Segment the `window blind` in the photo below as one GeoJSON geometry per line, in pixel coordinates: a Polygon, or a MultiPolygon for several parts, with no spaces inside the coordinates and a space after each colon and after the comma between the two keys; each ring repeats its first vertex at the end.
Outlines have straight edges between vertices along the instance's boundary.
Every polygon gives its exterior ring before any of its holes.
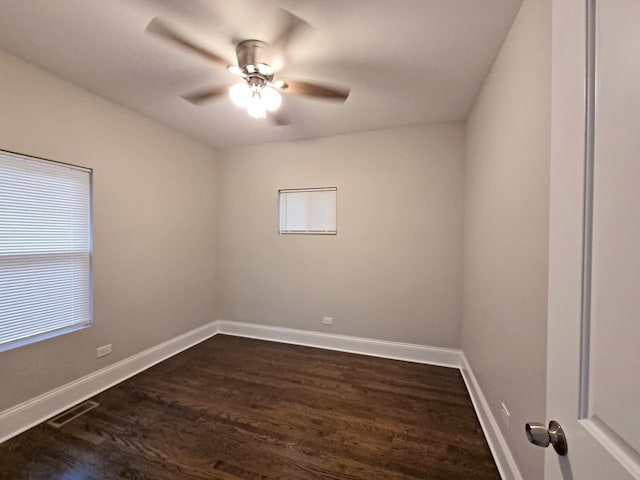
{"type": "Polygon", "coordinates": [[[325,188],[279,190],[279,230],[281,234],[296,233],[319,234],[336,234],[336,203],[337,187],[325,188]]]}
{"type": "Polygon", "coordinates": [[[91,279],[91,170],[8,153],[0,151],[0,351],[89,325],[92,320],[91,279]]]}

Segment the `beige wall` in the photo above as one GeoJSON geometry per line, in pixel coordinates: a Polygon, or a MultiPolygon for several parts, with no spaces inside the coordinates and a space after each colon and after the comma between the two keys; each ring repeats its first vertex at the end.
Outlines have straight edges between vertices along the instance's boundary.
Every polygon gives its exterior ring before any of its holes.
{"type": "Polygon", "coordinates": [[[550,0],[525,0],[492,70],[468,119],[466,138],[467,143],[465,199],[464,306],[462,346],[526,480],[543,478],[543,450],[528,445],[524,433],[524,422],[529,421],[545,421],[546,370],[546,348],[550,126],[550,0]],[[501,423],[500,402],[506,403],[511,414],[510,429],[501,423]]]}
{"type": "Polygon", "coordinates": [[[215,193],[216,177],[214,153],[210,148],[72,85],[0,51],[0,148],[94,168],[94,327],[20,348],[0,353],[0,410],[30,398],[215,319],[213,253],[215,249],[215,193]],[[96,347],[109,343],[113,344],[113,354],[96,359],[96,347]]]}
{"type": "Polygon", "coordinates": [[[441,124],[344,135],[312,140],[222,150],[219,176],[218,311],[222,319],[445,347],[458,347],[460,334],[463,166],[464,149],[462,124],[441,124]],[[279,188],[337,186],[338,232],[337,236],[277,235],[277,192],[279,188]],[[326,326],[321,323],[322,316],[334,316],[334,326],[326,326]]]}

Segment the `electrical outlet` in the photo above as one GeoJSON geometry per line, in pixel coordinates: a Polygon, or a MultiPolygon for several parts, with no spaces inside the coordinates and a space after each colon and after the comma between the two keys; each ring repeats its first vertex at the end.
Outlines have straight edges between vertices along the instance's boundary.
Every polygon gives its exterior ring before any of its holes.
{"type": "Polygon", "coordinates": [[[112,352],[112,346],[113,345],[109,344],[97,348],[97,358],[99,358],[109,354],[112,352]]]}
{"type": "Polygon", "coordinates": [[[510,423],[510,414],[505,404],[501,402],[501,410],[504,424],[508,430],[510,423]]]}
{"type": "Polygon", "coordinates": [[[322,322],[323,324],[328,325],[333,325],[333,318],[331,317],[323,317],[322,322]]]}

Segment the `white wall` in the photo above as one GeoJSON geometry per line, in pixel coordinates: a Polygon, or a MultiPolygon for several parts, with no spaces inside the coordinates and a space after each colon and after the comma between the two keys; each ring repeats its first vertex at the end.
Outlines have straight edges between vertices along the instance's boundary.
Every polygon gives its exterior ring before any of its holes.
{"type": "Polygon", "coordinates": [[[512,28],[472,110],[467,123],[466,139],[467,143],[465,198],[464,303],[462,346],[509,444],[525,479],[543,479],[543,450],[529,445],[524,434],[524,422],[529,421],[545,421],[547,288],[548,251],[550,126],[550,59],[551,23],[550,0],[525,0],[512,28]],[[511,420],[508,430],[501,422],[500,402],[504,402],[510,410],[511,420]]]}
{"type": "Polygon", "coordinates": [[[461,310],[463,159],[464,155],[463,124],[457,123],[394,129],[329,137],[312,140],[222,150],[219,175],[218,310],[220,319],[255,323],[444,347],[459,347],[461,310]],[[277,235],[277,192],[279,188],[337,186],[338,232],[337,236],[277,235]],[[334,316],[334,326],[326,326],[321,323],[322,316],[334,316]]]}
{"type": "Polygon", "coordinates": [[[0,148],[94,168],[94,326],[56,338],[0,353],[0,410],[23,401],[215,319],[213,253],[215,249],[215,193],[216,177],[214,152],[208,147],[66,82],[0,51],[0,148]],[[96,360],[96,346],[113,344],[113,354],[96,360]]]}

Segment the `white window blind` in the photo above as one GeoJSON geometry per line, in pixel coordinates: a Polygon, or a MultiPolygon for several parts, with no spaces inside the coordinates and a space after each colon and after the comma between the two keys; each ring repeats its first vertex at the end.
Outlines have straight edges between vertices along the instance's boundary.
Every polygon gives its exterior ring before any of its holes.
{"type": "Polygon", "coordinates": [[[337,187],[319,188],[299,189],[279,190],[279,230],[281,234],[336,234],[336,203],[337,187]]]}
{"type": "Polygon", "coordinates": [[[0,151],[0,351],[4,350],[90,325],[92,320],[91,281],[91,170],[66,165],[0,151]]]}

